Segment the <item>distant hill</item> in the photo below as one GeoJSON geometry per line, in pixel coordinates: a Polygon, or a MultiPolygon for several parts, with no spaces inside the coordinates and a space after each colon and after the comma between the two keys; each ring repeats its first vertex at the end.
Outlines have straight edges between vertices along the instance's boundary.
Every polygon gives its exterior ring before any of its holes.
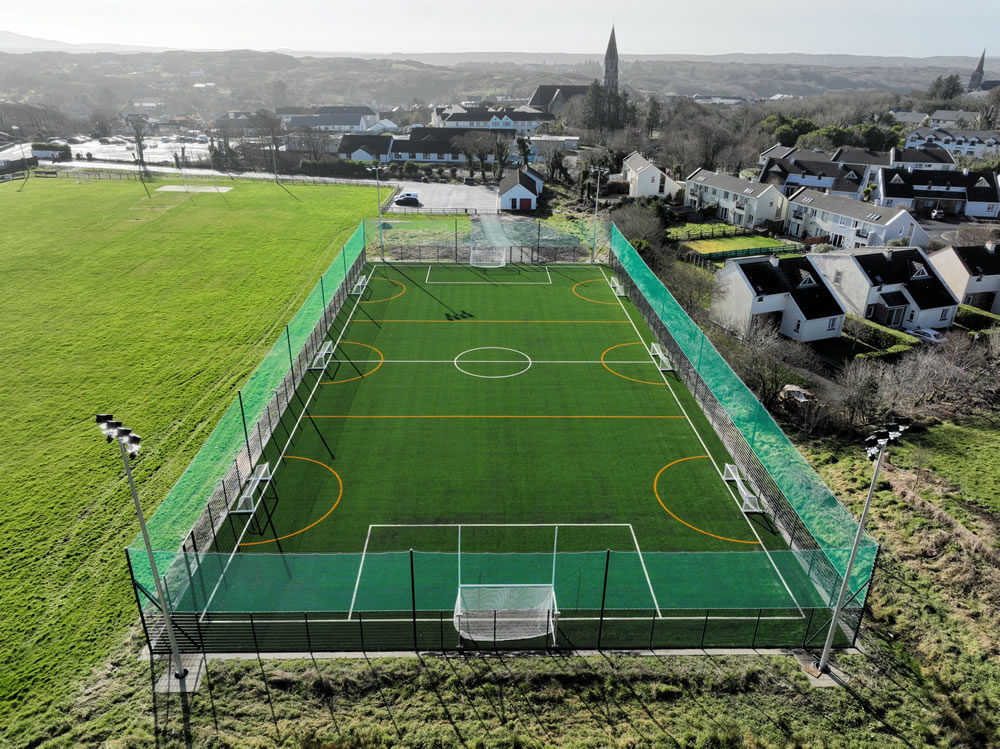
{"type": "Polygon", "coordinates": [[[164,47],[149,47],[125,45],[94,43],[75,44],[33,37],[7,31],[0,30],[0,52],[15,53],[23,53],[57,51],[76,53],[108,52],[115,53],[144,52],[161,52],[169,49],[164,47]]]}

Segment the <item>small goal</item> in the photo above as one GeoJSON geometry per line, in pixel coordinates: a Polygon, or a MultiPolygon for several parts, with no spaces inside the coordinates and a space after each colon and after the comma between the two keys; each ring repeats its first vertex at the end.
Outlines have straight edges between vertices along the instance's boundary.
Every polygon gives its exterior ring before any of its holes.
{"type": "Polygon", "coordinates": [[[554,587],[550,584],[515,584],[511,585],[460,585],[454,613],[454,626],[462,639],[477,642],[499,642],[551,637],[555,646],[555,635],[559,613],[557,608],[554,587]]]}
{"type": "Polygon", "coordinates": [[[740,475],[739,468],[733,464],[725,464],[723,476],[724,480],[728,482],[734,482],[740,495],[742,502],[741,510],[745,513],[762,513],[759,497],[750,491],[745,485],[740,475]]]}
{"type": "Polygon", "coordinates": [[[474,267],[483,268],[500,268],[506,266],[507,252],[506,248],[500,247],[489,247],[487,248],[472,248],[470,252],[470,265],[474,267]]]}

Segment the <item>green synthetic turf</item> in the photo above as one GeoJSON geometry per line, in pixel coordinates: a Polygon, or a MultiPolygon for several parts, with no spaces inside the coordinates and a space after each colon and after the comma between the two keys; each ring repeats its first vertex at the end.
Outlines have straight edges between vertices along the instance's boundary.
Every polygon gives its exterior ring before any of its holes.
{"type": "Polygon", "coordinates": [[[331,331],[337,356],[318,381],[310,374],[297,394],[299,407],[287,414],[264,458],[276,467],[273,484],[235,558],[227,558],[243,524],[222,526],[216,549],[223,553],[207,561],[180,607],[224,611],[394,611],[410,607],[410,549],[416,550],[414,568],[420,610],[444,610],[453,606],[462,564],[461,583],[544,583],[552,580],[553,548],[559,550],[554,577],[561,607],[598,609],[607,563],[611,609],[795,607],[786,583],[802,606],[823,604],[768,517],[743,514],[719,471],[730,459],[688,391],[672,371],[663,379],[645,350],[653,336],[629,301],[617,301],[598,266],[509,267],[501,269],[412,265],[375,269],[361,305],[349,300],[331,331]],[[756,535],[773,554],[764,555],[756,535]]]}

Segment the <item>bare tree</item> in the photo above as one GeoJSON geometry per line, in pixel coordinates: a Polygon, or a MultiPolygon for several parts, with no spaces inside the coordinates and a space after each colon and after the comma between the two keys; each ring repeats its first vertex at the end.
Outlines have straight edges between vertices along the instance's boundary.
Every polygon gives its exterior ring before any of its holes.
{"type": "Polygon", "coordinates": [[[317,160],[328,153],[328,149],[330,141],[329,135],[326,132],[305,127],[296,130],[294,134],[294,139],[312,159],[317,160]]]}
{"type": "Polygon", "coordinates": [[[777,405],[779,395],[786,384],[793,384],[800,380],[799,369],[814,369],[818,367],[817,357],[807,345],[785,338],[772,323],[754,323],[749,328],[737,353],[731,357],[730,363],[740,377],[753,391],[764,407],[770,410],[777,405]]]}
{"type": "Polygon", "coordinates": [[[467,133],[453,137],[451,141],[452,145],[460,151],[466,160],[469,170],[469,177],[474,179],[475,173],[475,160],[476,154],[475,137],[476,133],[467,133]]]}
{"type": "Polygon", "coordinates": [[[112,133],[114,124],[118,116],[115,112],[108,110],[95,110],[91,115],[90,122],[96,134],[100,137],[109,137],[112,133]]]}
{"type": "Polygon", "coordinates": [[[136,148],[137,160],[141,173],[146,171],[144,158],[145,142],[145,138],[151,129],[148,119],[142,115],[128,115],[126,121],[132,132],[135,142],[136,148]]]}
{"type": "Polygon", "coordinates": [[[494,168],[495,177],[498,181],[503,179],[504,171],[510,156],[510,143],[505,137],[498,136],[493,148],[494,168]]]}

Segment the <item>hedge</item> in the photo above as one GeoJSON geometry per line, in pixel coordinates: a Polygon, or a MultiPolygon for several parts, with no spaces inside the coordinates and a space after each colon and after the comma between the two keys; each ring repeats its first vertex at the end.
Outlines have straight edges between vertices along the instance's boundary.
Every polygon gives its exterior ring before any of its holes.
{"type": "Polygon", "coordinates": [[[912,350],[912,346],[904,344],[896,344],[885,349],[877,351],[862,353],[855,356],[856,359],[881,359],[887,361],[894,361],[912,350]]]}
{"type": "Polygon", "coordinates": [[[988,329],[1000,327],[1000,316],[965,304],[960,304],[954,322],[962,326],[974,331],[980,332],[988,329]]]}
{"type": "Polygon", "coordinates": [[[352,178],[354,177],[367,178],[371,176],[366,169],[371,165],[366,162],[361,162],[345,160],[301,160],[299,169],[305,174],[310,176],[352,178]]]}
{"type": "Polygon", "coordinates": [[[910,347],[920,344],[920,340],[913,336],[852,315],[846,315],[844,327],[844,332],[877,349],[888,349],[900,345],[910,347]]]}
{"type": "Polygon", "coordinates": [[[32,151],[57,152],[62,154],[67,158],[71,158],[71,148],[67,145],[62,145],[46,143],[33,142],[31,145],[32,151]]]}

